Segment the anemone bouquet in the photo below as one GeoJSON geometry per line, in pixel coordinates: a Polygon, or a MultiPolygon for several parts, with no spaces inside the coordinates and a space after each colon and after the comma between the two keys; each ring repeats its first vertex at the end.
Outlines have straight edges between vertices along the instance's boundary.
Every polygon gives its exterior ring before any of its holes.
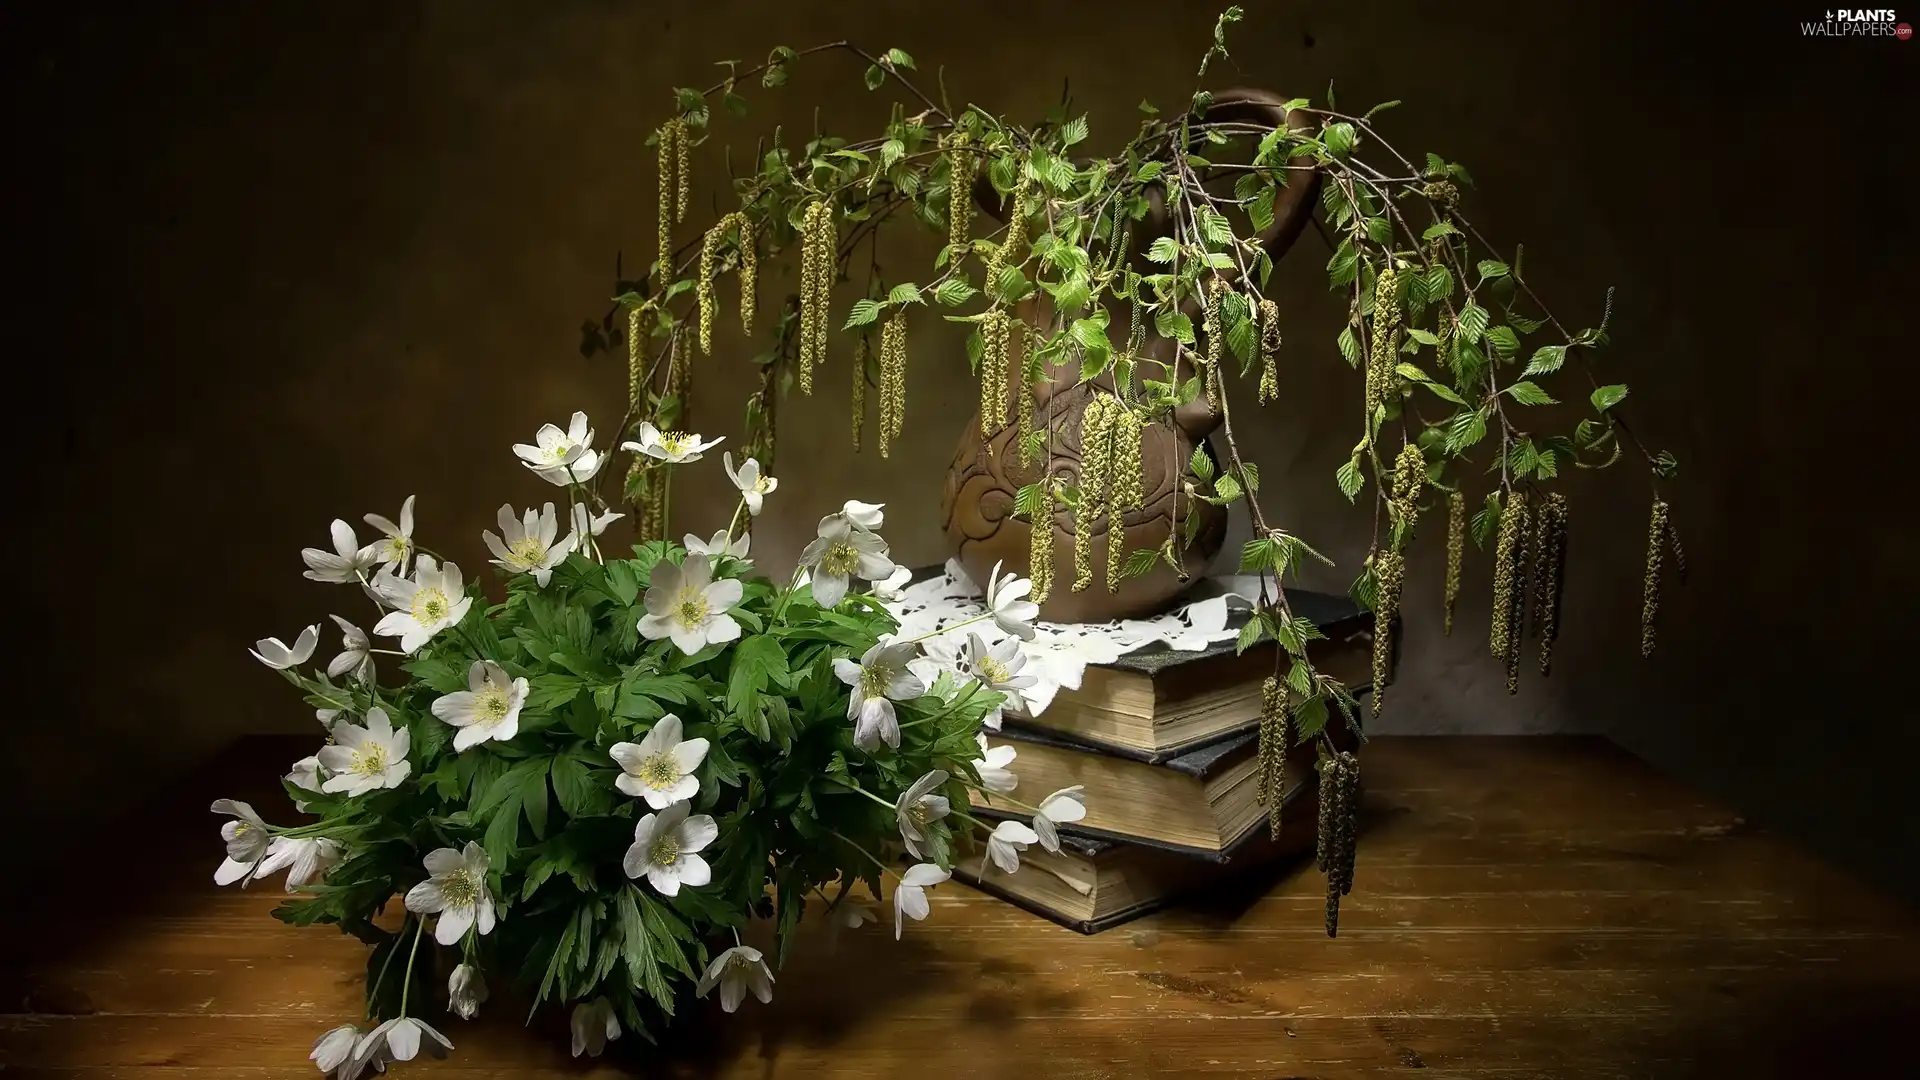
{"type": "MultiPolygon", "coordinates": [[[[319,626],[257,644],[254,655],[301,690],[327,730],[326,743],[283,778],[305,824],[270,825],[247,803],[219,800],[227,852],[215,881],[240,885],[284,872],[291,898],[274,913],[288,924],[332,923],[369,945],[366,1029],[349,1023],[320,1035],[311,1058],[326,1075],[345,1080],[451,1046],[442,1012],[471,1019],[496,985],[514,983],[535,1005],[570,1008],[574,1055],[596,1054],[625,1033],[652,1039],[714,990],[729,1013],[750,993],[764,1002],[809,904],[846,926],[883,921],[858,897],[891,898],[893,934],[930,914],[926,891],[947,880],[962,832],[981,828],[988,856],[1005,866],[1032,842],[1057,847],[1055,827],[1084,813],[1077,789],[1019,804],[1003,746],[989,759],[981,730],[1017,692],[978,649],[941,663],[900,635],[882,600],[906,581],[880,535],[884,508],[852,500],[826,517],[795,569],[779,583],[752,575],[749,525],[778,483],[751,458],[724,466],[741,499],[728,530],[706,539],[642,542],[627,559],[608,556],[599,535],[615,518],[586,486],[605,460],[582,413],[564,430],[550,424],[515,451],[536,475],[566,492],[569,510],[500,508],[498,533],[483,534],[505,588],[493,599],[453,563],[416,543],[411,497],[397,522],[367,514],[380,538],[363,546],[350,523],[334,521],[331,548],[304,551],[308,578],[341,585],[354,603],[370,602],[371,632],[336,614],[342,649],[318,670],[319,626]],[[972,787],[1032,816],[987,827],[964,811],[972,787]],[[757,920],[755,940],[772,940],[771,956],[742,943],[757,920]]],[[[625,449],[674,468],[696,467],[718,441],[646,428],[625,449]]],[[[1028,581],[995,581],[985,619],[1002,635],[1032,635],[1028,581]]]]}

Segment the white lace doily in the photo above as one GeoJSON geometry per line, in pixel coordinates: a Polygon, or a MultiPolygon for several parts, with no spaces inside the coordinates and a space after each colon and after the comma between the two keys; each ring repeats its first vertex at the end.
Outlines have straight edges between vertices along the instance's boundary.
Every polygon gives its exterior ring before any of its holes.
{"type": "MultiPolygon", "coordinates": [[[[1258,578],[1233,576],[1198,582],[1195,591],[1207,595],[1153,618],[1097,623],[1036,622],[1036,637],[1020,646],[1028,661],[1024,673],[1035,676],[1038,685],[1023,692],[1030,715],[1044,712],[1061,688],[1079,689],[1087,665],[1110,663],[1123,655],[1158,643],[1178,651],[1199,651],[1215,643],[1233,639],[1239,631],[1229,626],[1229,610],[1252,606],[1247,597],[1258,594],[1258,578]]],[[[984,615],[983,590],[972,581],[957,562],[949,559],[942,574],[903,588],[900,600],[885,605],[901,624],[899,639],[911,639],[934,633],[921,643],[932,662],[950,669],[965,652],[967,634],[976,632],[990,646],[1008,638],[988,619],[940,635],[934,632],[984,615]]]]}

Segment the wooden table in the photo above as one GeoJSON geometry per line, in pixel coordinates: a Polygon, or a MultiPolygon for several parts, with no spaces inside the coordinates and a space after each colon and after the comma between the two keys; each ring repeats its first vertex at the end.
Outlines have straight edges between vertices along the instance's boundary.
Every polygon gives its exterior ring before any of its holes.
{"type": "MultiPolygon", "coordinates": [[[[815,931],[778,978],[774,1003],[703,1028],[692,1045],[577,1063],[567,1057],[563,1020],[521,1029],[523,1010],[491,1001],[477,1023],[447,1022],[457,1050],[447,1062],[402,1065],[394,1075],[489,1080],[584,1076],[1125,1078],[1138,1076],[1699,1077],[1915,1076],[1920,1047],[1920,939],[1913,913],[1596,739],[1378,739],[1366,751],[1367,823],[1338,940],[1323,936],[1321,877],[1307,865],[1269,873],[1258,888],[1084,938],[953,883],[935,890],[932,916],[898,943],[871,928],[832,943],[815,931]]],[[[289,929],[268,917],[278,889],[216,890],[217,820],[203,808],[215,793],[258,795],[302,746],[252,739],[192,791],[194,805],[150,813],[81,877],[41,879],[50,898],[12,920],[1,981],[0,1076],[106,1080],[244,1080],[318,1075],[304,1059],[315,1036],[359,1010],[365,948],[328,928],[289,929]],[[137,874],[114,866],[129,842],[151,855],[137,874]]]]}

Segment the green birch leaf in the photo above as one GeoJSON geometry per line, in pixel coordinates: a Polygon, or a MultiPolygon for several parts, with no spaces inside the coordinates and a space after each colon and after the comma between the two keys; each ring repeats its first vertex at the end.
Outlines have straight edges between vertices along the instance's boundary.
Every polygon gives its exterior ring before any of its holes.
{"type": "Polygon", "coordinates": [[[1170,310],[1163,310],[1155,318],[1156,329],[1160,335],[1188,345],[1194,344],[1195,339],[1191,321],[1187,315],[1181,312],[1170,310]]]}
{"type": "Polygon", "coordinates": [[[1489,324],[1489,313],[1475,302],[1469,301],[1461,310],[1457,318],[1457,327],[1456,336],[1464,342],[1477,343],[1489,324]]]}
{"type": "Polygon", "coordinates": [[[1530,376],[1552,373],[1560,369],[1564,362],[1567,346],[1563,345],[1546,345],[1537,349],[1524,370],[1523,375],[1530,376]]]}
{"type": "Polygon", "coordinates": [[[1526,405],[1547,405],[1556,403],[1552,397],[1531,381],[1521,381],[1509,385],[1504,392],[1512,397],[1516,402],[1526,405]]]}
{"type": "Polygon", "coordinates": [[[1359,458],[1356,456],[1345,463],[1337,470],[1336,480],[1340,490],[1352,503],[1364,485],[1364,477],[1361,471],[1359,458]]]}
{"type": "Polygon", "coordinates": [[[1189,463],[1190,470],[1203,482],[1212,479],[1214,472],[1213,461],[1206,451],[1204,442],[1195,445],[1189,463]]]}
{"type": "Polygon", "coordinates": [[[1354,328],[1350,325],[1342,329],[1338,336],[1337,343],[1342,356],[1352,366],[1357,366],[1361,358],[1360,345],[1354,328]]]}

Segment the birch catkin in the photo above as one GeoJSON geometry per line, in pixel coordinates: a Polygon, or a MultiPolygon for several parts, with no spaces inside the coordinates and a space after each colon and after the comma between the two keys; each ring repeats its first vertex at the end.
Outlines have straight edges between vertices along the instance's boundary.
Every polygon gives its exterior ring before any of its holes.
{"type": "Polygon", "coordinates": [[[1643,657],[1651,655],[1657,643],[1657,626],[1661,597],[1661,576],[1664,552],[1668,542],[1668,504],[1656,497],[1653,501],[1649,520],[1648,543],[1643,588],[1643,607],[1641,621],[1641,653],[1643,657]]]}
{"type": "Polygon", "coordinates": [[[1557,637],[1566,554],[1568,517],[1567,502],[1565,494],[1554,492],[1549,495],[1540,515],[1541,550],[1535,577],[1536,584],[1534,625],[1540,641],[1540,670],[1542,675],[1550,674],[1553,645],[1557,637]]]}
{"type": "Polygon", "coordinates": [[[1276,676],[1269,676],[1262,682],[1258,737],[1258,802],[1269,811],[1269,829],[1271,838],[1278,839],[1282,829],[1282,809],[1285,797],[1284,764],[1289,749],[1290,731],[1286,691],[1276,676]]]}
{"type": "Polygon", "coordinates": [[[1277,351],[1281,344],[1277,306],[1274,301],[1262,298],[1258,306],[1261,338],[1260,349],[1261,372],[1257,392],[1257,403],[1264,404],[1277,399],[1277,351]]]}
{"type": "Polygon", "coordinates": [[[1448,494],[1447,555],[1444,598],[1444,633],[1450,635],[1452,627],[1455,608],[1460,588],[1465,538],[1465,500],[1462,492],[1455,490],[1448,494]]]}
{"type": "Polygon", "coordinates": [[[1494,559],[1493,605],[1489,644],[1492,655],[1503,660],[1507,658],[1511,642],[1512,613],[1516,572],[1520,556],[1526,515],[1526,497],[1522,491],[1508,492],[1506,504],[1501,508],[1494,559]]]}
{"type": "Polygon", "coordinates": [[[1055,524],[1051,480],[1042,479],[1041,507],[1031,515],[1030,530],[1029,576],[1034,584],[1030,599],[1037,604],[1044,604],[1049,595],[1053,577],[1055,524]]]}

